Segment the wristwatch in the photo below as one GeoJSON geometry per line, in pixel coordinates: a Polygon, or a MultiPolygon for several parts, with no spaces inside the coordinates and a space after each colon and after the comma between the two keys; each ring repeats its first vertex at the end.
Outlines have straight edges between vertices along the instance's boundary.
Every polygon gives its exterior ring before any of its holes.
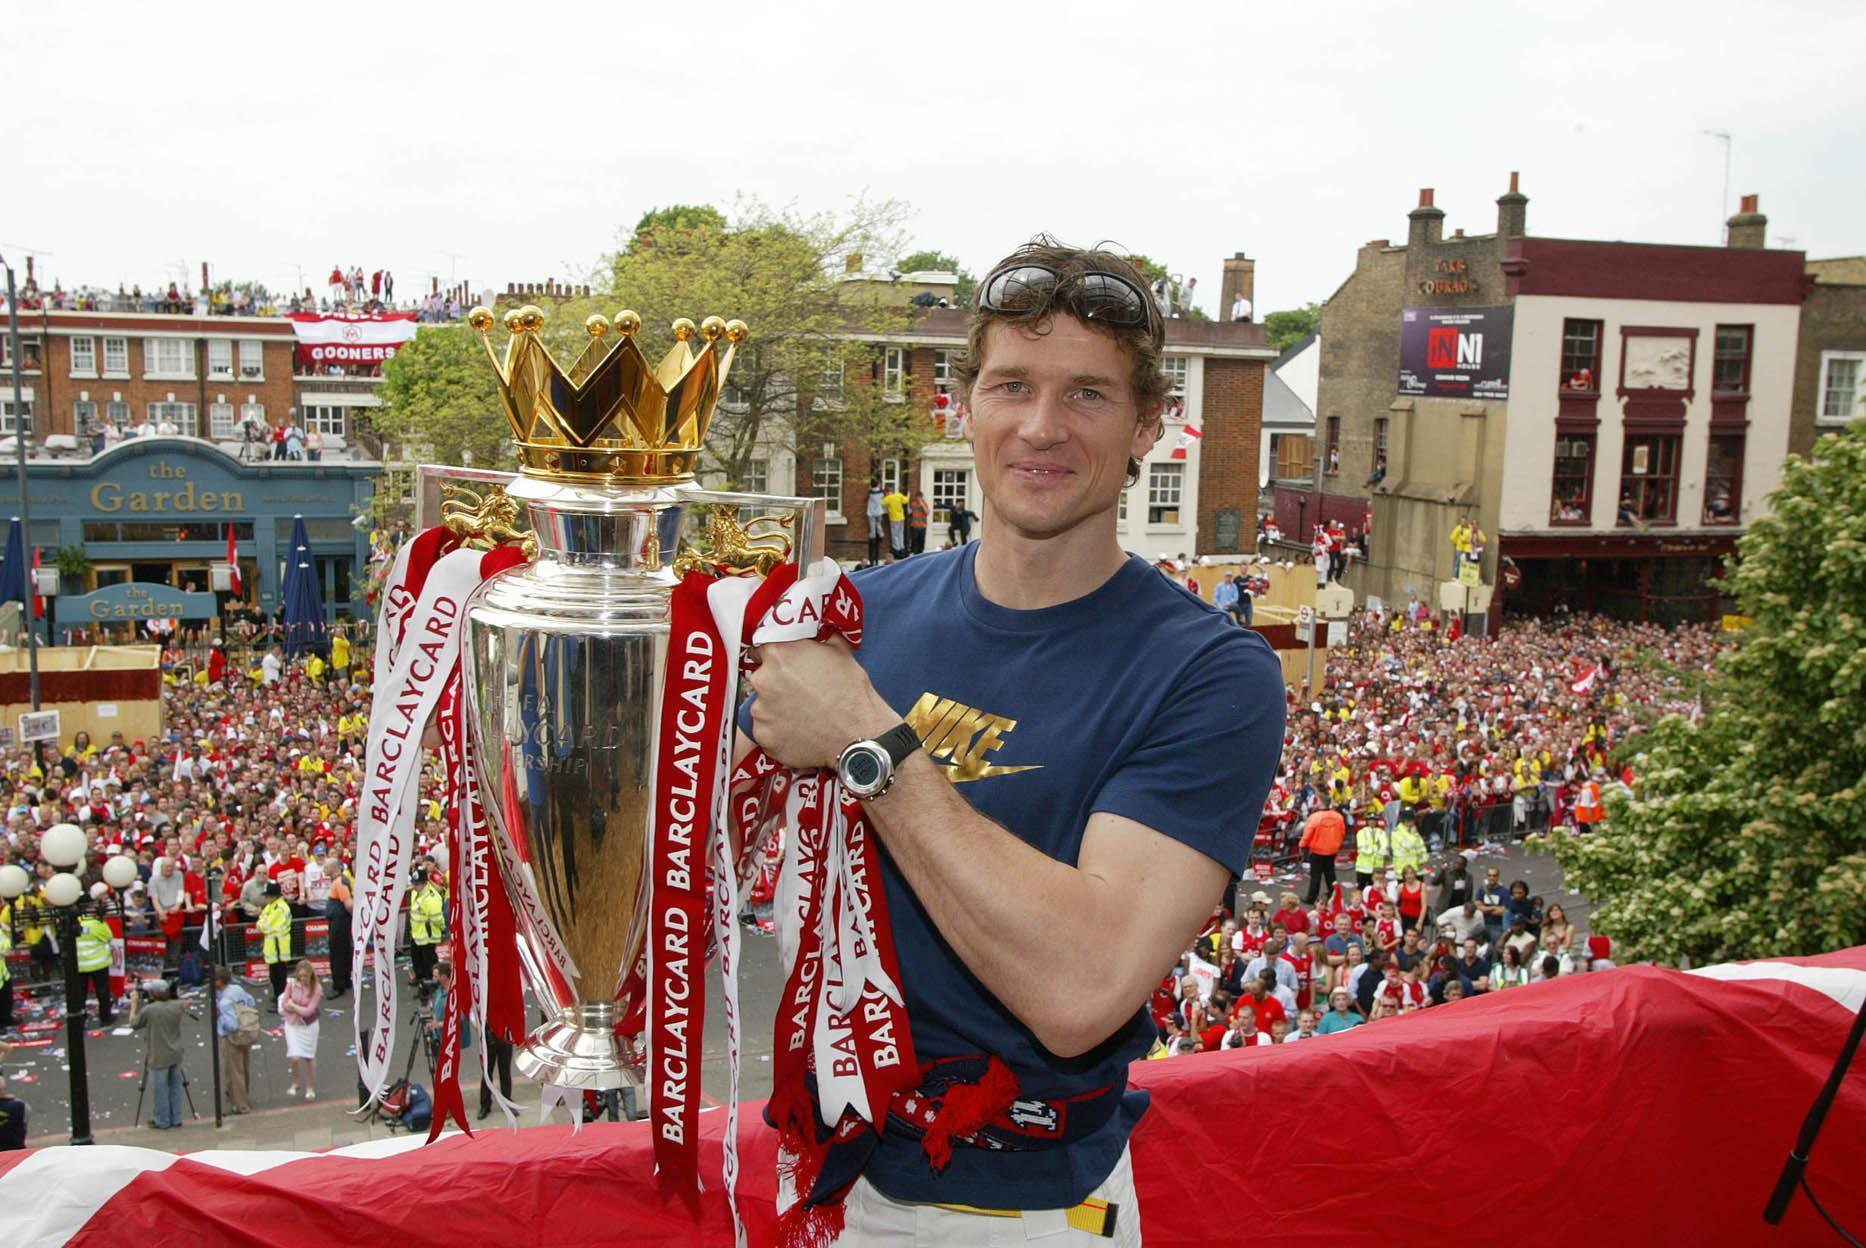
{"type": "Polygon", "coordinates": [[[919,735],[909,724],[903,722],[876,739],[859,740],[846,747],[838,758],[837,771],[840,783],[849,794],[861,800],[873,800],[885,794],[894,781],[896,770],[920,745],[919,735]]]}

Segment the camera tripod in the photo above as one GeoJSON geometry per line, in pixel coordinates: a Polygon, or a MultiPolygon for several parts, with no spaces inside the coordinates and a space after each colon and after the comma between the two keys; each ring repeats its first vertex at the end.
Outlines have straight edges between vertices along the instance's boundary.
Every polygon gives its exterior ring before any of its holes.
{"type": "MultiPolygon", "coordinates": [[[[149,1054],[145,1047],[144,1061],[138,1083],[138,1098],[132,1126],[139,1125],[150,1071],[149,1054]]],[[[192,1098],[191,1085],[184,1062],[179,1064],[184,1092],[191,1118],[197,1121],[201,1118],[192,1098]]]]}

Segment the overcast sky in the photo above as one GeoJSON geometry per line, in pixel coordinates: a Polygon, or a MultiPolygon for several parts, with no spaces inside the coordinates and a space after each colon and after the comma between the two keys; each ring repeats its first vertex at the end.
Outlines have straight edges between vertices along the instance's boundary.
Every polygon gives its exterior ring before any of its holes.
{"type": "Polygon", "coordinates": [[[0,247],[13,264],[35,249],[45,284],[162,283],[209,260],[216,276],[319,287],[334,262],[394,269],[401,295],[457,275],[481,288],[583,272],[648,207],[750,196],[807,209],[837,209],[858,193],[910,202],[913,241],[953,253],[975,273],[1039,230],[1073,241],[1114,240],[1198,278],[1212,312],[1223,258],[1240,249],[1255,259],[1260,312],[1327,297],[1368,238],[1402,239],[1419,186],[1435,186],[1449,231],[1489,232],[1510,169],[1521,170],[1532,234],[1713,244],[1739,193],[1760,192],[1772,243],[1826,256],[1866,252],[1866,94],[1860,87],[1866,3],[1829,2],[1387,3],[785,3],[721,5],[402,3],[188,3],[13,5],[6,21],[11,132],[0,152],[0,247]],[[1725,150],[1705,129],[1735,134],[1730,201],[1720,212],[1725,150]]]}

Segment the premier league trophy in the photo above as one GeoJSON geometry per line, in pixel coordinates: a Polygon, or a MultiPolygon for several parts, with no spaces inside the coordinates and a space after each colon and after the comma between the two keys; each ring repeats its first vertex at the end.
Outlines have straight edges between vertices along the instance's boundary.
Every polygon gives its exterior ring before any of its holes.
{"type": "Polygon", "coordinates": [[[566,371],[539,340],[544,314],[529,306],[503,316],[511,338],[500,362],[488,337],[496,318],[482,307],[469,316],[491,356],[522,468],[498,498],[478,499],[515,519],[527,511],[536,559],[488,580],[469,602],[462,654],[475,772],[517,922],[521,958],[532,993],[551,1016],[516,1054],[522,1074],[567,1089],[614,1089],[639,1083],[640,1047],[617,1039],[617,1027],[636,1004],[645,931],[652,790],[668,648],[670,596],[685,566],[678,554],[685,531],[704,528],[705,565],[765,570],[780,559],[814,560],[822,553],[824,506],[819,500],[704,491],[693,484],[695,468],[736,348],[748,334],[742,321],[674,322],[675,346],[658,365],[649,362],[634,339],[642,321],[633,311],[585,322],[591,341],[566,371]]]}

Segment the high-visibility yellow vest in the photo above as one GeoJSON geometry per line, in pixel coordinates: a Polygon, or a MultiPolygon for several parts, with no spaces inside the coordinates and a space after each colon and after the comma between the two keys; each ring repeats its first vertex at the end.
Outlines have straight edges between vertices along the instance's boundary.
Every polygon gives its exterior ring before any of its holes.
{"type": "Polygon", "coordinates": [[[94,916],[84,916],[76,940],[77,961],[79,973],[88,973],[106,969],[110,966],[112,933],[106,924],[94,916]]]}
{"type": "Polygon", "coordinates": [[[0,986],[4,986],[10,979],[10,969],[6,960],[13,950],[9,907],[0,906],[0,986]]]}
{"type": "Polygon", "coordinates": [[[409,905],[409,917],[411,937],[416,944],[431,945],[441,942],[443,929],[442,914],[442,894],[431,883],[412,893],[409,905]]]}
{"type": "Polygon", "coordinates": [[[261,912],[257,925],[264,938],[264,958],[268,964],[290,960],[292,914],[290,908],[283,898],[275,898],[261,912]]]}
{"type": "Polygon", "coordinates": [[[1389,866],[1390,844],[1386,828],[1381,823],[1365,824],[1356,834],[1356,854],[1355,869],[1357,873],[1370,874],[1374,868],[1389,866]]]}
{"type": "Polygon", "coordinates": [[[1423,867],[1428,855],[1424,839],[1414,826],[1402,822],[1391,833],[1391,845],[1392,865],[1396,872],[1403,872],[1408,866],[1417,870],[1423,867]]]}

